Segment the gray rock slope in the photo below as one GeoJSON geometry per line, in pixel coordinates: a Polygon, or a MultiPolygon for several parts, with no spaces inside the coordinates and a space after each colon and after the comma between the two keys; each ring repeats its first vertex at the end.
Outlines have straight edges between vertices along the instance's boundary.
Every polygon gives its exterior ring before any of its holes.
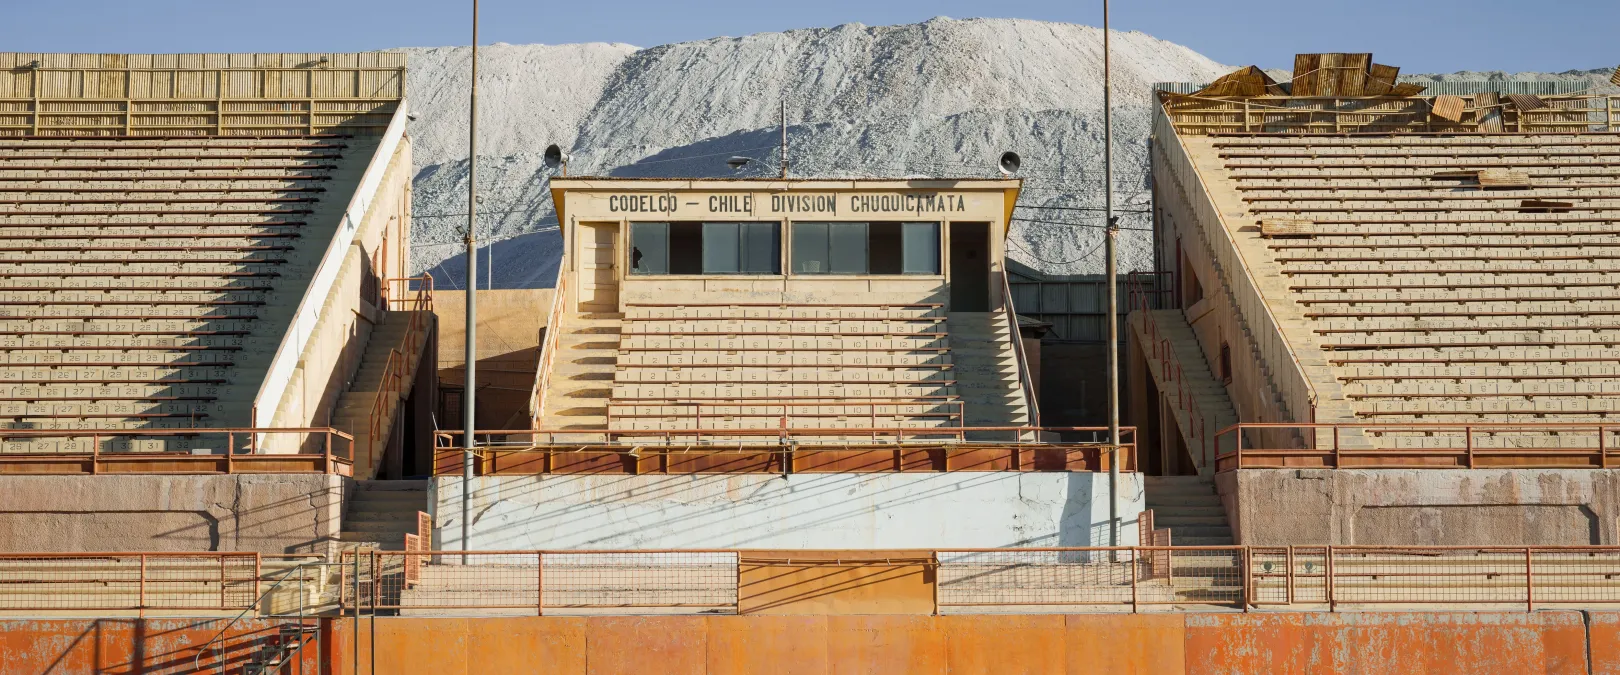
{"type": "MultiPolygon", "coordinates": [[[[1023,155],[1026,186],[1009,245],[1011,257],[1052,274],[1101,273],[1102,218],[1098,212],[1037,207],[1095,208],[1102,204],[1102,34],[1099,28],[1025,20],[939,18],[913,25],[870,27],[858,24],[721,38],[641,49],[625,44],[499,45],[480,48],[479,238],[493,244],[495,287],[545,287],[553,282],[561,247],[540,153],[551,142],[570,150],[572,175],[695,177],[736,175],[724,163],[739,154],[760,160],[743,174],[775,174],[779,108],[786,101],[792,174],[800,176],[992,176],[995,156],[1008,149],[1023,155]]],[[[432,269],[443,288],[463,284],[462,234],[466,221],[469,48],[407,49],[416,162],[414,254],[415,270],[432,269]]],[[[1116,196],[1122,211],[1143,211],[1148,201],[1147,153],[1152,82],[1207,81],[1232,70],[1185,47],[1135,32],[1112,35],[1116,196]]],[[[1147,214],[1125,213],[1121,270],[1152,268],[1147,214]]],[[[1403,80],[1565,79],[1603,83],[1608,69],[1550,74],[1463,73],[1403,76],[1403,80]]]]}
{"type": "MultiPolygon", "coordinates": [[[[1095,206],[1101,204],[1101,30],[1092,27],[1021,20],[939,20],[910,25],[870,27],[857,24],[682,43],[644,49],[615,44],[493,46],[480,49],[479,238],[501,240],[494,249],[496,287],[545,286],[553,281],[558,240],[540,154],[547,143],[558,143],[572,152],[571,173],[629,176],[734,176],[724,160],[736,154],[763,160],[748,170],[764,176],[775,170],[779,105],[786,101],[792,174],[803,176],[990,176],[1000,151],[1015,150],[1025,158],[1026,204],[1033,206],[1095,206]]],[[[418,169],[415,181],[415,267],[447,273],[446,288],[461,284],[460,243],[466,212],[466,136],[469,48],[409,49],[409,88],[418,169]]],[[[1149,88],[1154,81],[1209,80],[1229,69],[1186,48],[1136,32],[1113,35],[1117,196],[1123,204],[1145,204],[1149,88]]],[[[1095,212],[1025,209],[1018,217],[1054,222],[1016,222],[1012,256],[1052,272],[1081,273],[1102,270],[1100,216],[1095,212]]],[[[1125,269],[1150,268],[1147,232],[1132,231],[1122,244],[1125,269]]],[[[1130,214],[1124,227],[1146,228],[1146,216],[1130,214]]]]}

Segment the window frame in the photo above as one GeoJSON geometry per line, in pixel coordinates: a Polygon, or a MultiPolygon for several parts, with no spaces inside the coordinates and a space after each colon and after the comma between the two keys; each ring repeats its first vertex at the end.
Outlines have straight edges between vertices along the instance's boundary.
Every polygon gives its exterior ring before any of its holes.
{"type": "Polygon", "coordinates": [[[927,221],[871,220],[789,220],[785,221],[789,233],[785,236],[787,265],[785,275],[812,278],[827,278],[944,279],[947,273],[946,262],[948,220],[927,221]],[[866,258],[865,272],[833,271],[817,272],[799,271],[800,252],[803,248],[798,237],[800,226],[822,226],[826,228],[825,245],[816,247],[826,253],[822,260],[832,267],[832,226],[840,224],[865,224],[864,246],[866,258]],[[899,247],[895,250],[900,271],[896,273],[873,273],[871,260],[873,239],[871,225],[877,223],[891,223],[899,226],[899,247]],[[905,272],[907,261],[906,232],[916,225],[930,225],[933,230],[932,246],[933,252],[932,271],[918,272],[905,272]]]}
{"type": "Polygon", "coordinates": [[[785,276],[782,269],[786,254],[786,247],[782,235],[784,220],[710,220],[700,221],[678,220],[650,220],[624,221],[629,235],[623,252],[626,278],[641,279],[653,278],[666,279],[688,279],[722,277],[781,278],[785,276]],[[739,272],[718,272],[704,271],[703,266],[709,262],[709,251],[703,244],[711,225],[732,225],[737,235],[735,252],[738,258],[739,272]],[[663,226],[664,236],[663,252],[665,257],[663,272],[637,272],[633,263],[636,246],[636,232],[638,226],[663,226]],[[743,234],[748,225],[770,226],[769,231],[774,234],[775,256],[771,263],[772,272],[743,270],[746,261],[747,237],[743,234]],[[673,250],[671,233],[677,225],[695,225],[698,232],[698,272],[669,272],[672,265],[669,258],[673,250]]]}

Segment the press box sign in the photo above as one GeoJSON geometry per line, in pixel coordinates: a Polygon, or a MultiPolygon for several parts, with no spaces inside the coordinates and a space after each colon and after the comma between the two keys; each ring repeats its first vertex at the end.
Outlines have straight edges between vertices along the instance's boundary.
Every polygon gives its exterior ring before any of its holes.
{"type": "Polygon", "coordinates": [[[909,192],[815,192],[793,193],[771,192],[691,193],[661,192],[656,193],[590,194],[583,205],[593,213],[581,217],[599,217],[604,209],[607,215],[635,220],[653,219],[704,220],[715,218],[768,218],[841,217],[855,219],[949,218],[954,214],[965,214],[977,206],[990,206],[980,202],[989,195],[934,191],[909,192]]]}

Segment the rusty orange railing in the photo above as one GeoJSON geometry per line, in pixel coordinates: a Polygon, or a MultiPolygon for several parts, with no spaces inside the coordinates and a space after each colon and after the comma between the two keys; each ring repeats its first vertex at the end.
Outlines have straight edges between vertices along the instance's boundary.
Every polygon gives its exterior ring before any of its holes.
{"type": "Polygon", "coordinates": [[[6,430],[0,433],[0,473],[67,474],[175,473],[180,474],[215,473],[279,473],[312,472],[351,475],[355,448],[352,435],[329,427],[291,428],[82,429],[78,430],[6,430]],[[142,440],[185,439],[185,447],[172,450],[140,450],[138,444],[142,440]],[[281,452],[265,447],[288,435],[299,437],[287,445],[295,451],[281,452]],[[60,439],[58,450],[40,451],[35,448],[40,439],[60,439]]]}
{"type": "Polygon", "coordinates": [[[1179,360],[1174,356],[1169,340],[1161,335],[1154,315],[1149,293],[1141,282],[1141,274],[1127,275],[1130,310],[1142,312],[1148,354],[1143,355],[1158,362],[1165,381],[1178,383],[1175,405],[1186,414],[1191,428],[1186,430],[1189,436],[1196,440],[1196,452],[1202,466],[1209,466],[1214,460],[1214,442],[1206,427],[1205,418],[1192,392],[1191,384],[1187,380],[1179,360]]]}
{"type": "Polygon", "coordinates": [[[1023,343],[1012,293],[1005,266],[1003,266],[1001,272],[1001,290],[1004,310],[1014,348],[1020,388],[1024,394],[1029,413],[1028,425],[1036,427],[1041,426],[1037,392],[1034,387],[1028,360],[1023,343]]]}
{"type": "Polygon", "coordinates": [[[260,559],[257,553],[97,552],[78,553],[0,553],[0,611],[178,611],[229,611],[255,608],[259,599],[260,559]]]}
{"type": "Polygon", "coordinates": [[[541,351],[541,359],[538,376],[530,400],[530,406],[533,417],[533,425],[538,428],[545,413],[550,379],[557,347],[560,341],[561,325],[566,308],[567,283],[568,277],[566,273],[568,262],[566,254],[560,264],[557,277],[554,286],[553,301],[549,310],[541,351]]]}
{"type": "MultiPolygon", "coordinates": [[[[956,423],[952,426],[933,427],[956,435],[955,429],[965,427],[965,402],[953,396],[949,397],[925,397],[913,399],[881,399],[841,398],[834,400],[822,400],[818,397],[805,397],[816,399],[789,401],[771,399],[753,400],[745,398],[720,401],[666,400],[639,399],[610,402],[606,418],[608,427],[613,427],[615,420],[632,420],[640,418],[668,418],[669,414],[615,414],[614,406],[633,406],[684,408],[689,409],[692,423],[699,428],[703,428],[704,410],[716,408],[754,408],[771,410],[765,413],[741,412],[710,413],[710,418],[774,418],[781,428],[792,428],[791,423],[800,418],[815,420],[827,417],[869,417],[872,429],[879,428],[879,417],[892,417],[897,416],[924,419],[943,417],[956,423]],[[904,406],[941,407],[948,411],[943,413],[878,413],[880,407],[898,408],[904,406]],[[842,408],[847,409],[837,414],[797,414],[791,409],[796,408],[842,408]],[[865,414],[847,410],[866,408],[865,414]]],[[[726,430],[711,427],[712,432],[719,433],[726,430]]],[[[874,432],[871,437],[876,442],[878,433],[874,432]]]]}
{"type": "Polygon", "coordinates": [[[1395,605],[1442,606],[1452,610],[1620,605],[1620,586],[1612,583],[1620,553],[1616,546],[1316,546],[1186,546],[1064,547],[847,550],[700,549],[417,551],[351,551],[342,553],[340,568],[349,572],[336,603],[344,610],[467,610],[530,614],[628,612],[753,614],[796,603],[870,610],[870,614],[963,612],[1034,613],[1139,610],[1155,607],[1226,609],[1276,608],[1315,611],[1395,605]],[[882,584],[901,580],[905,587],[883,591],[882,584]],[[415,568],[414,580],[400,573],[415,568]]]}
{"type": "Polygon", "coordinates": [[[1232,435],[1231,449],[1215,458],[1218,472],[1246,468],[1596,468],[1620,467],[1620,456],[1613,437],[1620,435],[1620,424],[1582,423],[1238,423],[1220,431],[1216,438],[1232,435]],[[1248,446],[1246,430],[1292,429],[1308,440],[1304,447],[1258,448],[1248,446]],[[1524,437],[1559,438],[1559,447],[1493,447],[1481,439],[1524,437]],[[1370,447],[1385,437],[1439,439],[1432,447],[1370,447]],[[1358,437],[1366,441],[1365,447],[1344,447],[1347,437],[1358,437]],[[1584,445],[1561,445],[1578,438],[1584,445]]]}
{"type": "MultiPolygon", "coordinates": [[[[428,513],[417,511],[417,532],[405,534],[403,550],[407,552],[423,552],[432,550],[432,517],[428,513]]],[[[404,570],[404,581],[408,588],[420,580],[422,558],[407,558],[404,570]]]]}
{"type": "MultiPolygon", "coordinates": [[[[586,470],[622,470],[629,472],[727,473],[821,471],[1104,471],[1110,463],[1105,427],[1051,427],[1001,426],[993,427],[881,428],[812,428],[600,430],[552,429],[512,430],[475,430],[478,436],[518,439],[476,447],[476,471],[483,475],[521,475],[586,470]],[[1041,434],[1092,434],[1092,441],[975,441],[962,438],[974,432],[1012,433],[1019,437],[1039,438],[1041,434]],[[610,466],[619,460],[620,469],[610,466]]],[[[464,450],[458,442],[464,431],[440,431],[435,434],[435,474],[459,474],[464,450]]],[[[1119,460],[1122,470],[1137,471],[1134,427],[1122,427],[1119,460]]]]}
{"type": "Polygon", "coordinates": [[[426,329],[433,306],[432,301],[433,280],[430,274],[415,278],[391,278],[386,280],[390,293],[385,300],[391,310],[410,312],[401,352],[399,347],[391,349],[369,418],[367,457],[367,472],[375,476],[378,470],[379,452],[388,440],[382,426],[388,423],[387,410],[388,404],[397,400],[410,385],[405,375],[412,363],[417,363],[427,343],[421,339],[426,329]],[[393,283],[405,282],[406,288],[402,297],[392,297],[393,283]],[[411,281],[420,285],[414,289],[408,288],[411,281]]]}

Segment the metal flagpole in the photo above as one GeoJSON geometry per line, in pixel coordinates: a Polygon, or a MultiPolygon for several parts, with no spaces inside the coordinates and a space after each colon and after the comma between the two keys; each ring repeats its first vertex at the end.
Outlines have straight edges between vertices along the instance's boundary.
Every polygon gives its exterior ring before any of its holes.
{"type": "Polygon", "coordinates": [[[1103,0],[1103,71],[1105,196],[1107,313],[1107,348],[1109,431],[1110,436],[1109,495],[1110,546],[1120,546],[1121,525],[1119,509],[1120,417],[1119,340],[1117,266],[1118,262],[1117,250],[1118,226],[1113,211],[1113,190],[1111,156],[1111,99],[1109,33],[1109,0],[1103,0]]]}
{"type": "Polygon", "coordinates": [[[476,241],[476,139],[478,72],[478,0],[473,0],[471,84],[469,136],[469,165],[468,224],[465,238],[466,254],[465,344],[464,355],[465,370],[463,400],[464,406],[463,474],[461,502],[461,543],[463,551],[470,550],[470,495],[474,470],[476,374],[476,304],[477,272],[476,241]]]}

